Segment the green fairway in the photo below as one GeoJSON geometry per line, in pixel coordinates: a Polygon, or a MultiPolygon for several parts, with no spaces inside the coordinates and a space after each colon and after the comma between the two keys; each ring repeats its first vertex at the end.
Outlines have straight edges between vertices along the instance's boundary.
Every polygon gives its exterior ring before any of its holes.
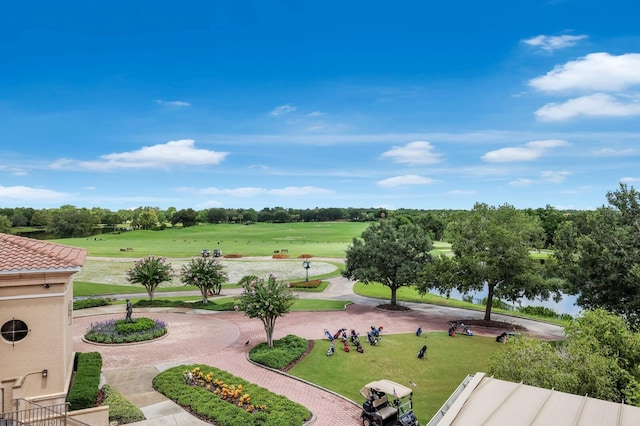
{"type": "Polygon", "coordinates": [[[245,256],[270,256],[276,251],[287,250],[289,257],[294,258],[303,254],[310,254],[315,257],[342,258],[353,237],[358,237],[371,224],[368,222],[302,222],[298,223],[275,224],[259,223],[249,225],[225,224],[203,225],[185,228],[170,228],[160,231],[130,231],[117,234],[106,234],[85,238],[75,238],[52,240],[52,242],[88,249],[88,256],[121,257],[141,257],[153,254],[168,257],[190,257],[199,255],[202,249],[222,249],[224,254],[236,253],[245,256]]]}
{"type": "Polygon", "coordinates": [[[382,379],[389,379],[408,386],[411,381],[415,383],[413,400],[415,412],[421,425],[426,424],[467,375],[487,371],[489,357],[504,346],[495,342],[495,338],[475,336],[471,337],[459,336],[453,339],[443,332],[422,334],[429,337],[417,337],[413,334],[384,335],[379,346],[366,345],[365,338],[359,338],[364,345],[364,353],[359,353],[354,350],[348,353],[342,351],[342,344],[337,343],[335,354],[330,357],[325,356],[330,342],[326,339],[316,341],[313,351],[303,360],[291,369],[289,373],[327,388],[344,396],[359,404],[363,403],[363,397],[359,393],[362,386],[371,381],[382,379]],[[427,355],[424,360],[417,359],[417,353],[425,343],[428,347],[427,355]]]}

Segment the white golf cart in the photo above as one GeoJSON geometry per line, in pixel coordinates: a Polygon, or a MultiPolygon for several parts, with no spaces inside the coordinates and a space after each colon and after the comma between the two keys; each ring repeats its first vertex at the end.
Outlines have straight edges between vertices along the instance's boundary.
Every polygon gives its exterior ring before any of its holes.
{"type": "Polygon", "coordinates": [[[418,426],[418,422],[416,417],[413,412],[412,401],[412,389],[392,381],[388,380],[377,380],[366,385],[361,389],[360,394],[367,399],[362,406],[364,410],[361,415],[363,426],[418,426]]]}

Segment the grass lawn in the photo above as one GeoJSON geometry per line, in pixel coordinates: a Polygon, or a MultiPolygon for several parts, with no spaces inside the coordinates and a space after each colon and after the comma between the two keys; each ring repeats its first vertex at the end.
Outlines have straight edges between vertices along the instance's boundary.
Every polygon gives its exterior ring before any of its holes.
{"type": "Polygon", "coordinates": [[[310,254],[316,257],[325,257],[342,258],[353,237],[359,236],[371,224],[367,222],[329,222],[315,223],[297,223],[275,224],[258,223],[250,225],[220,224],[214,225],[202,225],[185,228],[170,228],[160,231],[130,231],[118,234],[104,234],[93,237],[51,240],[52,242],[88,249],[88,256],[113,257],[142,257],[152,254],[170,257],[186,257],[199,256],[202,249],[222,249],[224,254],[236,253],[246,256],[270,256],[276,251],[288,250],[289,257],[294,258],[303,254],[310,254]]]}
{"type": "Polygon", "coordinates": [[[364,346],[364,353],[358,353],[354,350],[348,353],[344,352],[340,343],[336,343],[336,353],[328,358],[326,352],[330,344],[328,340],[317,340],[313,350],[307,357],[291,369],[289,373],[332,390],[360,404],[365,401],[358,391],[370,381],[386,378],[408,386],[411,380],[418,385],[414,389],[414,410],[421,424],[426,424],[467,375],[487,371],[489,357],[504,346],[495,342],[495,338],[475,336],[471,337],[459,336],[452,338],[444,332],[431,332],[418,337],[412,334],[384,335],[379,346],[371,346],[365,343],[365,338],[359,337],[364,346]],[[425,343],[429,347],[424,360],[417,359],[417,353],[425,343]]]}

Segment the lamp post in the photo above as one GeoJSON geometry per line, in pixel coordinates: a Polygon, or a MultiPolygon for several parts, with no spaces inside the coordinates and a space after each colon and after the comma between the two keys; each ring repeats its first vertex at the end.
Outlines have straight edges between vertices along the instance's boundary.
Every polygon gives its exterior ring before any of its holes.
{"type": "Polygon", "coordinates": [[[303,263],[303,267],[306,271],[306,282],[308,282],[308,278],[310,265],[311,262],[308,260],[304,260],[303,263]]]}

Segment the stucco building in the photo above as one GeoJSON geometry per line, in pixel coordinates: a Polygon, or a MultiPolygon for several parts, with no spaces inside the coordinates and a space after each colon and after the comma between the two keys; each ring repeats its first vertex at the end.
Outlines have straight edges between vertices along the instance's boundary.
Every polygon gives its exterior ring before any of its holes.
{"type": "Polygon", "coordinates": [[[74,358],[72,333],[73,313],[73,275],[82,268],[87,252],[83,249],[0,233],[0,422],[12,412],[33,410],[44,407],[63,407],[72,377],[74,358]]]}

